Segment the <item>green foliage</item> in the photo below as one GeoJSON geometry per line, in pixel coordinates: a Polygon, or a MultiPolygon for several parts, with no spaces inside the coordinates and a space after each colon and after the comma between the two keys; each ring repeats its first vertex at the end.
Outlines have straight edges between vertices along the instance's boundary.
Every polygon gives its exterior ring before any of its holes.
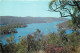
{"type": "Polygon", "coordinates": [[[14,38],[15,38],[14,33],[11,37],[10,35],[10,38],[5,38],[8,44],[14,44],[15,43],[14,38]]]}
{"type": "Polygon", "coordinates": [[[12,28],[13,27],[1,26],[0,29],[0,34],[3,34],[1,35],[5,34],[9,34],[14,32],[15,34],[17,32],[16,29],[12,28]]]}
{"type": "Polygon", "coordinates": [[[0,34],[4,35],[2,34],[4,34],[17,33],[16,29],[14,28],[22,27],[26,27],[26,25],[21,23],[13,23],[15,24],[10,24],[2,26],[0,26],[0,34]]]}
{"type": "Polygon", "coordinates": [[[80,35],[77,35],[74,33],[70,34],[69,34],[68,38],[70,47],[71,47],[71,49],[75,51],[77,48],[78,47],[80,47],[80,35]]]}
{"type": "Polygon", "coordinates": [[[3,46],[4,52],[5,53],[15,53],[16,52],[16,48],[15,47],[16,43],[14,39],[15,38],[14,33],[11,37],[10,35],[10,38],[6,38],[7,44],[3,46]]]}
{"type": "Polygon", "coordinates": [[[46,51],[51,51],[49,52],[55,51],[59,53],[61,52],[62,53],[70,53],[77,52],[78,49],[76,49],[80,47],[80,37],[79,33],[78,35],[75,33],[74,32],[70,34],[65,35],[64,30],[63,29],[59,29],[59,31],[63,31],[58,34],[53,33],[49,34],[46,35],[41,37],[42,38],[38,38],[38,37],[40,34],[40,30],[37,30],[33,36],[30,34],[26,36],[28,37],[23,37],[21,38],[19,43],[15,44],[14,37],[14,36],[9,37],[11,38],[6,38],[6,41],[9,43],[3,46],[5,53],[33,53],[37,52],[41,50],[46,51]],[[37,37],[35,37],[36,34],[37,37]]]}
{"type": "Polygon", "coordinates": [[[22,27],[26,27],[26,24],[20,23],[12,23],[14,24],[10,24],[6,25],[9,27],[16,28],[22,27]]]}
{"type": "Polygon", "coordinates": [[[22,48],[18,50],[17,53],[26,53],[27,52],[26,48],[22,48]]]}
{"type": "Polygon", "coordinates": [[[71,16],[72,17],[72,21],[68,21],[70,22],[68,25],[70,28],[73,24],[73,27],[75,27],[77,28],[75,29],[80,28],[80,20],[79,22],[80,18],[80,2],[79,1],[75,1],[71,0],[71,1],[66,0],[62,0],[56,1],[57,0],[52,0],[49,5],[50,11],[55,12],[59,12],[61,16],[62,17],[66,17],[71,16]]]}
{"type": "Polygon", "coordinates": [[[52,34],[47,35],[49,36],[48,43],[51,44],[57,44],[59,40],[59,37],[55,34],[54,33],[52,34]]]}
{"type": "Polygon", "coordinates": [[[16,53],[27,53],[27,49],[28,47],[26,42],[24,41],[19,41],[21,42],[15,45],[16,53]]]}
{"type": "Polygon", "coordinates": [[[67,21],[69,22],[68,25],[68,27],[72,27],[73,25],[72,20],[67,21]]]}
{"type": "Polygon", "coordinates": [[[16,53],[16,51],[15,44],[8,44],[10,45],[5,45],[3,46],[4,52],[5,53],[16,53]]]}

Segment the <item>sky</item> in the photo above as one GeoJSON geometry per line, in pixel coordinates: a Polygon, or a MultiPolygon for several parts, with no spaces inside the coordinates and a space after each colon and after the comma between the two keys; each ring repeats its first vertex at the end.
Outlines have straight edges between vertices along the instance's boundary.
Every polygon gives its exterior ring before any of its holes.
{"type": "Polygon", "coordinates": [[[52,12],[48,11],[49,9],[49,7],[48,6],[51,0],[0,0],[0,16],[19,16],[23,17],[27,16],[38,17],[60,17],[60,14],[56,12],[52,12]]]}
{"type": "Polygon", "coordinates": [[[49,0],[0,0],[1,1],[51,1],[49,0]]]}

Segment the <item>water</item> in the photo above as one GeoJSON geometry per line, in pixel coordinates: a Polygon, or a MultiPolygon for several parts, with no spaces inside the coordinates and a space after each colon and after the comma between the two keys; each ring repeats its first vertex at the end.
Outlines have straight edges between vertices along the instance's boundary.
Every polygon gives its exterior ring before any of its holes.
{"type": "MultiPolygon", "coordinates": [[[[57,33],[59,31],[57,30],[58,28],[56,25],[63,22],[64,21],[58,21],[60,22],[56,22],[46,23],[37,23],[27,24],[27,27],[20,28],[16,28],[18,32],[19,33],[16,33],[14,34],[16,42],[17,44],[19,42],[18,38],[19,40],[19,36],[27,36],[28,34],[32,34],[37,30],[35,29],[39,29],[41,32],[42,33],[45,35],[49,33],[54,33],[52,32],[57,33]]],[[[3,46],[6,42],[5,38],[8,37],[12,36],[12,34],[10,34],[6,35],[1,36],[1,38],[0,38],[3,44],[3,46]]],[[[69,34],[73,31],[72,30],[68,30],[70,29],[66,30],[67,34],[69,34]]]]}

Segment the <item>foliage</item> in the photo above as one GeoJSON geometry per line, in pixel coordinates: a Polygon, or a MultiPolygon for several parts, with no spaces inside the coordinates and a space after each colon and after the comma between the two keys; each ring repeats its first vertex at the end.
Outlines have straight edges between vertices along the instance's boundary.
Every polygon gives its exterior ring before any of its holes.
{"type": "Polygon", "coordinates": [[[59,34],[55,34],[55,33],[48,34],[44,36],[41,36],[41,38],[38,37],[40,37],[40,33],[42,35],[40,31],[39,29],[35,32],[34,33],[36,34],[33,35],[29,34],[29,35],[26,36],[28,37],[23,37],[21,38],[19,43],[16,44],[14,40],[14,35],[11,37],[6,39],[8,43],[9,44],[4,45],[3,48],[5,52],[6,53],[37,53],[41,51],[41,50],[44,51],[46,52],[44,53],[53,53],[51,52],[55,53],[53,52],[58,53],[74,53],[79,52],[80,44],[80,35],[73,32],[74,33],[69,34],[65,34],[63,29],[59,29],[60,33],[59,31],[59,34]],[[36,38],[35,36],[36,35],[36,38]]]}
{"type": "Polygon", "coordinates": [[[71,16],[76,14],[79,13],[80,8],[79,4],[80,6],[80,1],[76,1],[70,0],[72,1],[66,0],[62,1],[64,0],[57,0],[59,1],[53,0],[52,0],[49,5],[49,7],[51,11],[60,12],[60,13],[62,17],[71,16]],[[54,6],[54,7],[53,8],[53,6],[54,6]],[[73,11],[73,12],[72,13],[72,11],[73,11]],[[78,11],[78,12],[77,13],[77,11],[78,11]],[[74,12],[75,12],[75,13],[74,14],[74,12]]]}
{"type": "Polygon", "coordinates": [[[73,33],[68,36],[69,44],[72,50],[74,51],[78,48],[76,47],[80,47],[80,35],[75,35],[77,34],[73,33]]]}
{"type": "Polygon", "coordinates": [[[14,28],[25,27],[26,27],[26,25],[21,23],[12,23],[14,24],[3,25],[5,26],[0,26],[0,33],[1,35],[5,34],[16,33],[17,33],[16,29],[14,28]]]}
{"type": "Polygon", "coordinates": [[[5,38],[8,44],[14,44],[15,42],[14,37],[15,39],[14,33],[11,37],[10,35],[10,38],[5,38]]]}
{"type": "Polygon", "coordinates": [[[71,28],[73,25],[72,20],[67,21],[69,22],[68,24],[68,28],[69,26],[71,28]]]}
{"type": "Polygon", "coordinates": [[[11,37],[10,35],[10,38],[6,38],[7,44],[3,46],[4,52],[5,53],[12,53],[16,52],[16,48],[15,47],[16,43],[14,39],[15,38],[14,33],[11,37]]]}
{"type": "Polygon", "coordinates": [[[72,18],[72,22],[74,27],[79,27],[80,29],[80,20],[79,22],[80,18],[80,1],[76,1],[72,0],[68,1],[70,0],[61,0],[55,1],[57,0],[52,0],[49,5],[50,11],[55,12],[59,12],[62,18],[63,17],[67,17],[71,16],[72,18]]]}

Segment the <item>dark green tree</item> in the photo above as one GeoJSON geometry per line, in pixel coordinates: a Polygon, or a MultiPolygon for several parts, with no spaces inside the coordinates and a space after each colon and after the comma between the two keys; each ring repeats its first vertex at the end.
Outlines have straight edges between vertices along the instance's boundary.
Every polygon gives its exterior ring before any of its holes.
{"type": "Polygon", "coordinates": [[[62,17],[66,17],[71,16],[72,18],[72,22],[74,25],[75,26],[79,27],[80,25],[80,20],[79,22],[80,18],[79,15],[80,17],[80,1],[70,0],[52,0],[49,5],[50,11],[55,12],[59,12],[61,16],[62,17]]]}

